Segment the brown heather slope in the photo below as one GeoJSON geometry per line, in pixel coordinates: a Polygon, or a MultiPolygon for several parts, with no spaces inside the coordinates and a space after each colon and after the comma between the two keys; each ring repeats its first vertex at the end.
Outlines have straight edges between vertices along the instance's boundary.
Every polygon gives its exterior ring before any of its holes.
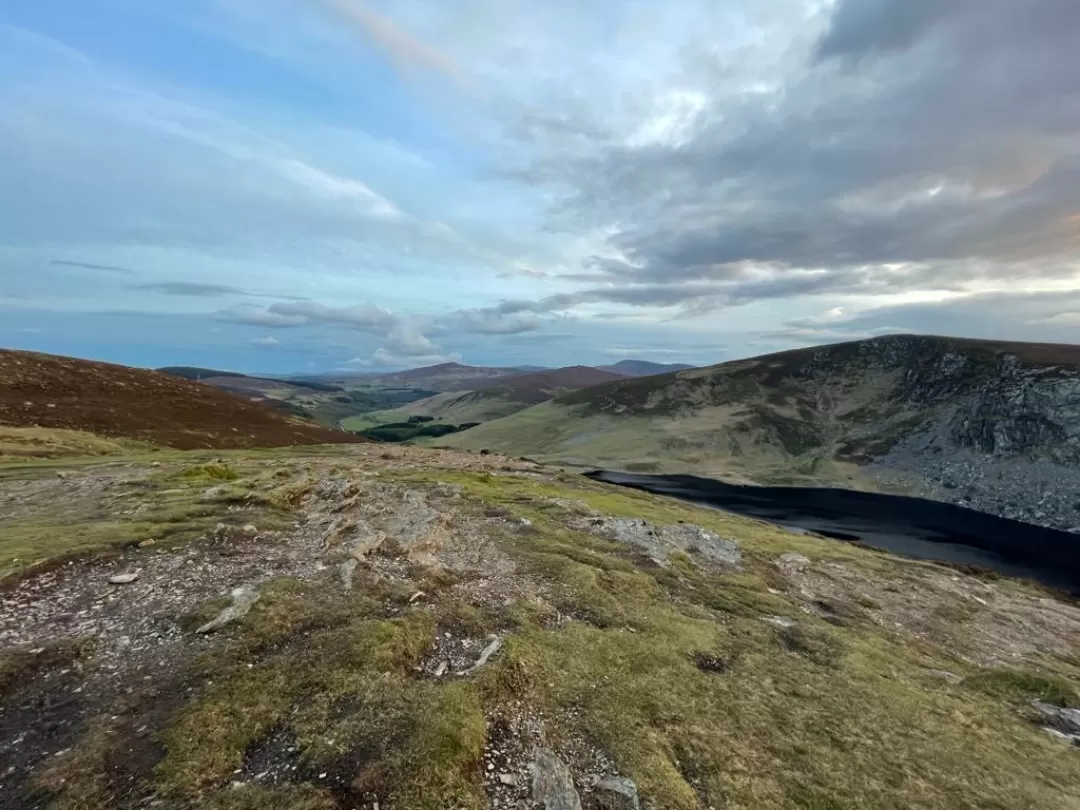
{"type": "Polygon", "coordinates": [[[363,440],[346,433],[297,422],[263,406],[245,401],[212,387],[157,372],[66,357],[0,349],[0,426],[56,428],[85,431],[108,437],[131,438],[179,449],[268,447],[356,442],[363,440]]]}

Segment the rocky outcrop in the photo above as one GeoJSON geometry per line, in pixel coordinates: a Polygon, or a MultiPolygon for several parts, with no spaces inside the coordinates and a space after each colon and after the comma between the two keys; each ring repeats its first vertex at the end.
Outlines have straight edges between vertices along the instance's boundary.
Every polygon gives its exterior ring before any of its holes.
{"type": "Polygon", "coordinates": [[[898,473],[904,488],[938,499],[1006,517],[1067,530],[1080,526],[1075,492],[1080,490],[1080,348],[1031,344],[1003,344],[912,336],[889,336],[861,343],[822,348],[799,377],[892,381],[876,394],[874,407],[857,414],[863,421],[852,459],[867,464],[871,472],[898,473]]]}

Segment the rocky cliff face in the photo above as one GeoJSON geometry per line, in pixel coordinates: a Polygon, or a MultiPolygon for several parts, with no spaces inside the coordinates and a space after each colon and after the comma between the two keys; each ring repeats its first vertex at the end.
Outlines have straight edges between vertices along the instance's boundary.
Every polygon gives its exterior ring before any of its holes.
{"type": "Polygon", "coordinates": [[[864,344],[867,367],[901,372],[901,382],[890,396],[899,407],[918,414],[906,435],[899,435],[895,444],[873,459],[872,469],[905,473],[911,484],[924,486],[932,496],[999,514],[1068,529],[1080,526],[1077,495],[1080,491],[1080,367],[1062,347],[1051,347],[1054,351],[1033,351],[1029,344],[991,344],[897,335],[864,344]]]}

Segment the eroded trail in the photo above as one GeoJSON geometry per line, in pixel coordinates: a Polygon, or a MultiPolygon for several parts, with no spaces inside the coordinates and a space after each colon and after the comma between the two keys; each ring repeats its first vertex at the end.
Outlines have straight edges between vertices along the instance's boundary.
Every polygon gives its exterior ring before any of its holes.
{"type": "Polygon", "coordinates": [[[901,773],[924,772],[920,807],[941,807],[981,772],[976,799],[1068,808],[1080,778],[1080,756],[1062,756],[1063,741],[1040,729],[1061,724],[1036,712],[1030,701],[1078,702],[1080,610],[1024,586],[979,580],[935,565],[899,560],[505,459],[400,448],[356,447],[328,454],[297,451],[219,459],[181,454],[148,461],[10,469],[0,473],[0,564],[8,577],[0,605],[0,808],[369,808],[566,806],[787,807],[807,790],[886,807],[901,773]],[[772,765],[748,784],[735,750],[772,765]],[[858,740],[857,763],[821,768],[858,740]],[[974,746],[950,771],[932,771],[938,761],[974,746]]]}

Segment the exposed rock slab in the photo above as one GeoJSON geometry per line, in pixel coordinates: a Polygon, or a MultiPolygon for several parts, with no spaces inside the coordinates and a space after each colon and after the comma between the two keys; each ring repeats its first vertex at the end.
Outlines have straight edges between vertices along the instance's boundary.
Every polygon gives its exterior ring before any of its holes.
{"type": "Polygon", "coordinates": [[[666,565],[672,553],[682,553],[700,557],[715,565],[734,566],[740,565],[742,557],[738,546],[734,541],[722,538],[714,532],[694,524],[677,524],[658,526],[644,519],[632,518],[596,518],[588,522],[588,528],[595,533],[610,539],[640,548],[657,564],[666,565]]]}

